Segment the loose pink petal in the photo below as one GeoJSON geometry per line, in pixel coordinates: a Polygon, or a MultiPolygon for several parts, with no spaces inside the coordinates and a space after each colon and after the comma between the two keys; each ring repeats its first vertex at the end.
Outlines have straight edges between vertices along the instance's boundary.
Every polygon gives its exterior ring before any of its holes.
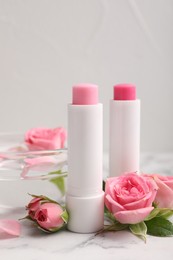
{"type": "Polygon", "coordinates": [[[20,236],[21,228],[21,227],[18,221],[14,220],[6,219],[0,219],[0,233],[4,233],[8,234],[12,236],[20,236]]]}
{"type": "Polygon", "coordinates": [[[150,213],[153,209],[153,207],[146,207],[148,208],[143,208],[135,210],[121,211],[118,212],[114,214],[114,215],[117,221],[118,220],[120,223],[125,224],[136,224],[141,222],[144,221],[144,220],[150,213]]]}
{"type": "Polygon", "coordinates": [[[45,157],[30,158],[26,158],[24,161],[26,164],[21,174],[21,178],[27,178],[27,177],[29,170],[45,171],[49,171],[55,164],[56,166],[56,160],[54,158],[47,156],[43,156],[45,157]]]}
{"type": "Polygon", "coordinates": [[[28,167],[24,167],[21,173],[20,177],[22,178],[26,178],[27,174],[28,174],[29,168],[28,167]]]}
{"type": "MultiPolygon", "coordinates": [[[[24,159],[25,165],[23,169],[21,174],[21,178],[29,179],[30,178],[29,173],[29,171],[33,171],[32,170],[40,172],[50,172],[54,170],[58,170],[62,168],[66,163],[67,159],[67,154],[65,153],[58,153],[57,155],[53,157],[51,154],[51,156],[47,156],[32,158],[26,158],[24,159]]],[[[35,176],[36,178],[38,177],[36,176],[35,176]]]]}
{"type": "Polygon", "coordinates": [[[6,159],[8,159],[8,156],[4,154],[0,154],[0,158],[1,160],[6,159]]]}
{"type": "Polygon", "coordinates": [[[25,168],[26,167],[27,167],[34,170],[41,171],[50,171],[51,169],[52,168],[60,166],[66,163],[67,157],[67,155],[62,153],[60,153],[56,156],[58,157],[46,156],[34,158],[27,158],[24,160],[26,164],[25,168]]]}

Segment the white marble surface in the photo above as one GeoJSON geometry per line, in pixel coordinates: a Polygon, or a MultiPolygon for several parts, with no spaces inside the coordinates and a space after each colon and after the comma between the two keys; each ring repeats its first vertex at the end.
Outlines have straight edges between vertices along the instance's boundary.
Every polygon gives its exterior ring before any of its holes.
{"type": "MultiPolygon", "coordinates": [[[[6,260],[13,259],[24,260],[65,259],[104,259],[108,260],[110,259],[127,260],[142,259],[140,260],[149,259],[164,259],[168,260],[173,258],[173,237],[167,238],[163,238],[148,236],[146,245],[144,242],[127,231],[105,233],[100,235],[95,236],[95,234],[77,234],[67,231],[61,231],[61,232],[49,235],[45,234],[38,230],[28,221],[22,221],[22,233],[20,237],[8,239],[2,238],[0,240],[0,259],[6,260]]],[[[141,156],[141,170],[148,173],[155,172],[169,175],[173,175],[173,154],[160,154],[156,155],[146,154],[141,156]]],[[[22,199],[15,196],[15,191],[10,190],[8,197],[14,196],[16,205],[11,205],[11,207],[4,209],[4,214],[1,208],[1,215],[6,216],[8,212],[9,217],[12,217],[16,219],[25,215],[25,209],[21,206],[22,199]]],[[[9,182],[4,182],[4,188],[8,189],[9,182]]],[[[39,183],[33,185],[41,185],[39,183]]],[[[107,160],[105,158],[105,165],[107,160]]]]}

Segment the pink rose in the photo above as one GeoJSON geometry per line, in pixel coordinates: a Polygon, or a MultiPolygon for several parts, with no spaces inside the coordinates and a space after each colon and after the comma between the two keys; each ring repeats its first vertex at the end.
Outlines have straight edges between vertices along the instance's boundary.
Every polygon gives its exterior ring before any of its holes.
{"type": "Polygon", "coordinates": [[[68,215],[65,209],[55,201],[52,200],[47,197],[43,196],[39,196],[31,195],[34,197],[31,201],[26,207],[28,211],[28,216],[25,218],[28,218],[34,222],[43,230],[49,232],[55,232],[62,228],[67,222],[68,218],[68,215]]]}
{"type": "Polygon", "coordinates": [[[152,175],[158,187],[158,190],[156,196],[155,201],[159,208],[169,208],[173,209],[173,177],[171,176],[162,176],[154,174],[155,175],[152,175]]]}
{"type": "Polygon", "coordinates": [[[106,183],[105,192],[105,204],[108,210],[114,215],[115,219],[121,223],[126,224],[136,224],[142,222],[150,213],[153,209],[152,203],[155,198],[157,190],[157,186],[153,179],[145,176],[140,176],[135,173],[128,173],[124,175],[117,177],[107,179],[106,183]]]}
{"type": "Polygon", "coordinates": [[[66,131],[64,128],[60,127],[58,128],[53,129],[47,128],[33,128],[26,132],[25,137],[25,141],[27,145],[30,150],[51,150],[64,148],[64,144],[66,140],[66,131]]]}

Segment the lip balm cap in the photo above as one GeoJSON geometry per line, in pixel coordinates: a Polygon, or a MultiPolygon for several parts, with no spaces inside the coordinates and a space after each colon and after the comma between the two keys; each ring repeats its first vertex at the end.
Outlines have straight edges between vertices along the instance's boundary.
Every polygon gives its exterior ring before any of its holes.
{"type": "Polygon", "coordinates": [[[136,100],[136,89],[135,85],[129,84],[119,84],[114,86],[114,100],[136,100]]]}
{"type": "Polygon", "coordinates": [[[72,104],[77,105],[93,105],[98,104],[98,86],[94,84],[90,84],[84,83],[85,84],[80,84],[73,86],[72,93],[73,91],[72,95],[73,97],[72,104]]]}

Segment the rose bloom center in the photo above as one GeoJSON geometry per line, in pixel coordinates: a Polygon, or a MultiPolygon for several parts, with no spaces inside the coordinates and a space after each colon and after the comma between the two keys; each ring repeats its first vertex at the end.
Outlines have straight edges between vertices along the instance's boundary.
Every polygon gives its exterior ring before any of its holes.
{"type": "Polygon", "coordinates": [[[37,219],[42,222],[46,221],[47,220],[47,216],[43,211],[39,211],[39,213],[37,219]]]}
{"type": "Polygon", "coordinates": [[[114,186],[114,194],[117,199],[120,203],[128,203],[140,198],[144,196],[144,191],[140,185],[136,183],[133,183],[133,181],[129,180],[126,181],[122,183],[119,183],[114,186]]]}

